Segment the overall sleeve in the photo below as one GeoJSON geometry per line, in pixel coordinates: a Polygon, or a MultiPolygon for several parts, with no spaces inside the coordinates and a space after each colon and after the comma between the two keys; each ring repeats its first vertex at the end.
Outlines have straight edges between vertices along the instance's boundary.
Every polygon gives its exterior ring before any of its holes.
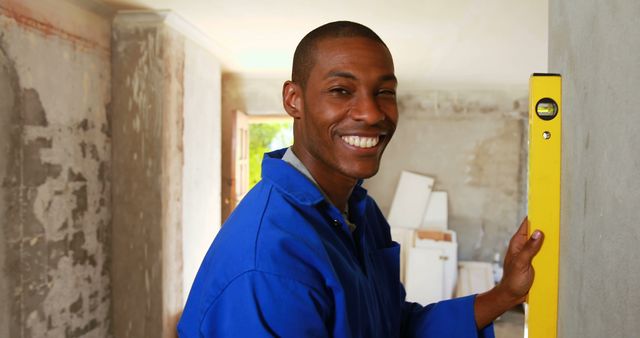
{"type": "Polygon", "coordinates": [[[200,337],[329,337],[326,324],[331,318],[326,298],[321,296],[317,290],[293,279],[273,274],[257,271],[251,271],[243,274],[233,280],[207,310],[200,328],[200,337]]]}
{"type": "Polygon", "coordinates": [[[402,337],[427,337],[450,338],[494,338],[493,323],[479,330],[476,326],[474,310],[475,295],[443,301],[423,307],[417,303],[405,302],[402,309],[402,337]]]}

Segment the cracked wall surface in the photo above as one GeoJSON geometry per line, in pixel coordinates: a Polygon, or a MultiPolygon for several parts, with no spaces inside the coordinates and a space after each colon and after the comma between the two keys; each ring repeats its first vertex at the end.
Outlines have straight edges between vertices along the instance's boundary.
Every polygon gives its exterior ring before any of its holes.
{"type": "Polygon", "coordinates": [[[394,195],[401,171],[406,170],[427,175],[435,178],[434,190],[448,191],[449,213],[449,228],[458,232],[459,254],[460,260],[474,260],[491,261],[496,252],[503,255],[510,239],[525,214],[527,92],[514,90],[415,90],[401,93],[398,99],[400,115],[397,129],[383,156],[379,173],[365,182],[365,186],[377,202],[384,213],[388,212],[394,195]]]}
{"type": "Polygon", "coordinates": [[[95,32],[110,30],[110,20],[66,2],[57,4],[59,12],[49,13],[49,21],[40,21],[42,17],[30,8],[35,2],[2,1],[0,5],[0,147],[0,198],[1,244],[3,267],[0,283],[1,320],[0,337],[104,337],[109,335],[110,319],[110,278],[109,263],[111,196],[111,141],[109,121],[110,75],[109,41],[95,36],[85,37],[80,26],[73,32],[55,25],[56,20],[72,20],[71,15],[99,18],[92,22],[95,32]]]}

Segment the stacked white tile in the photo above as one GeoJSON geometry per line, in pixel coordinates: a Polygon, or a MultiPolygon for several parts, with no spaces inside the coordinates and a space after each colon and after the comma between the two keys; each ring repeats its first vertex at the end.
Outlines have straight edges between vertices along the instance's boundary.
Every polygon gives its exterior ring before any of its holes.
{"type": "Polygon", "coordinates": [[[452,298],[458,273],[456,232],[448,230],[448,197],[447,192],[432,192],[434,181],[431,177],[403,171],[397,187],[388,217],[388,221],[391,226],[392,239],[401,245],[400,268],[400,279],[404,283],[407,294],[407,300],[417,302],[424,305],[442,300],[452,298]],[[415,237],[415,229],[426,228],[446,232],[451,234],[452,241],[421,240],[415,237]]]}
{"type": "Polygon", "coordinates": [[[387,220],[392,227],[418,228],[422,225],[428,203],[433,186],[434,179],[430,177],[413,173],[406,171],[402,171],[400,179],[394,197],[387,220]]]}
{"type": "MultiPolygon", "coordinates": [[[[443,266],[443,285],[440,299],[443,300],[452,298],[454,293],[458,274],[457,251],[458,246],[456,242],[441,241],[437,241],[429,239],[415,239],[415,248],[419,249],[436,250],[440,252],[441,263],[443,266]]],[[[424,266],[422,273],[432,273],[428,270],[431,267],[424,266]]],[[[441,268],[437,267],[434,269],[438,270],[441,268]]],[[[455,232],[451,231],[455,236],[455,232]]]]}
{"type": "Polygon", "coordinates": [[[406,301],[415,302],[425,305],[442,300],[442,291],[444,287],[444,265],[441,256],[441,250],[425,248],[412,248],[408,250],[405,290],[406,290],[406,301]]]}
{"type": "Polygon", "coordinates": [[[440,230],[448,230],[448,194],[444,191],[432,191],[428,199],[428,203],[422,223],[421,228],[435,229],[440,230]]]}
{"type": "Polygon", "coordinates": [[[415,230],[407,228],[399,227],[391,227],[391,234],[392,240],[400,244],[400,279],[402,283],[405,283],[406,263],[408,252],[410,248],[414,247],[415,235],[415,230]]]}

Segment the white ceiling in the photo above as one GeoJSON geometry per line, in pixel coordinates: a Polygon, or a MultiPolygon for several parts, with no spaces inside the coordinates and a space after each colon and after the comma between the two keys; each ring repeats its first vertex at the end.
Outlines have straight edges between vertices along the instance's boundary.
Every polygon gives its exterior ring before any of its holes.
{"type": "Polygon", "coordinates": [[[337,20],[349,20],[363,23],[377,32],[388,45],[394,57],[396,73],[404,87],[460,86],[467,87],[525,86],[531,73],[547,71],[548,0],[457,0],[361,1],[333,0],[319,1],[283,0],[279,1],[239,0],[226,1],[208,0],[103,0],[106,4],[121,9],[171,9],[208,35],[220,48],[220,57],[228,71],[238,72],[250,76],[265,76],[288,77],[293,53],[299,40],[310,30],[322,24],[337,20]]]}

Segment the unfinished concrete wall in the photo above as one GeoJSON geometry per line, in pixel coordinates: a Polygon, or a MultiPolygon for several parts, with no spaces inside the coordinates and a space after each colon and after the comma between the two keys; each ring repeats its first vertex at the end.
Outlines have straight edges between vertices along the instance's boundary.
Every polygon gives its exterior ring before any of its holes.
{"type": "Polygon", "coordinates": [[[398,128],[383,156],[381,167],[377,175],[365,182],[365,186],[386,215],[390,207],[401,172],[406,170],[427,175],[435,178],[435,189],[449,192],[449,228],[458,232],[459,254],[460,260],[479,260],[490,261],[496,252],[503,254],[512,235],[525,213],[526,147],[526,133],[527,103],[526,88],[521,90],[466,90],[412,91],[401,93],[398,99],[400,114],[398,128]]]}
{"type": "Polygon", "coordinates": [[[550,5],[550,38],[549,59],[550,71],[563,74],[563,135],[560,281],[559,308],[559,337],[636,337],[640,331],[640,297],[637,290],[640,277],[640,229],[638,225],[640,194],[640,94],[640,35],[640,2],[629,0],[592,1],[551,0],[550,5]]]}
{"type": "Polygon", "coordinates": [[[109,117],[110,87],[110,13],[98,5],[61,1],[28,1],[0,1],[0,202],[0,331],[1,337],[109,337],[110,287],[109,269],[110,205],[110,159],[111,155],[109,117]]]}
{"type": "Polygon", "coordinates": [[[117,15],[113,24],[113,81],[119,85],[113,87],[113,261],[113,332],[117,337],[175,337],[175,326],[185,298],[184,284],[192,282],[184,276],[184,258],[189,260],[189,276],[193,275],[193,264],[199,265],[205,250],[219,225],[219,149],[219,129],[215,127],[220,118],[219,95],[220,70],[214,57],[198,45],[204,39],[177,16],[166,12],[125,12],[117,15]],[[188,242],[197,235],[203,237],[196,243],[188,242]],[[183,252],[183,246],[194,246],[183,252]],[[204,220],[196,217],[204,214],[204,220]]]}

